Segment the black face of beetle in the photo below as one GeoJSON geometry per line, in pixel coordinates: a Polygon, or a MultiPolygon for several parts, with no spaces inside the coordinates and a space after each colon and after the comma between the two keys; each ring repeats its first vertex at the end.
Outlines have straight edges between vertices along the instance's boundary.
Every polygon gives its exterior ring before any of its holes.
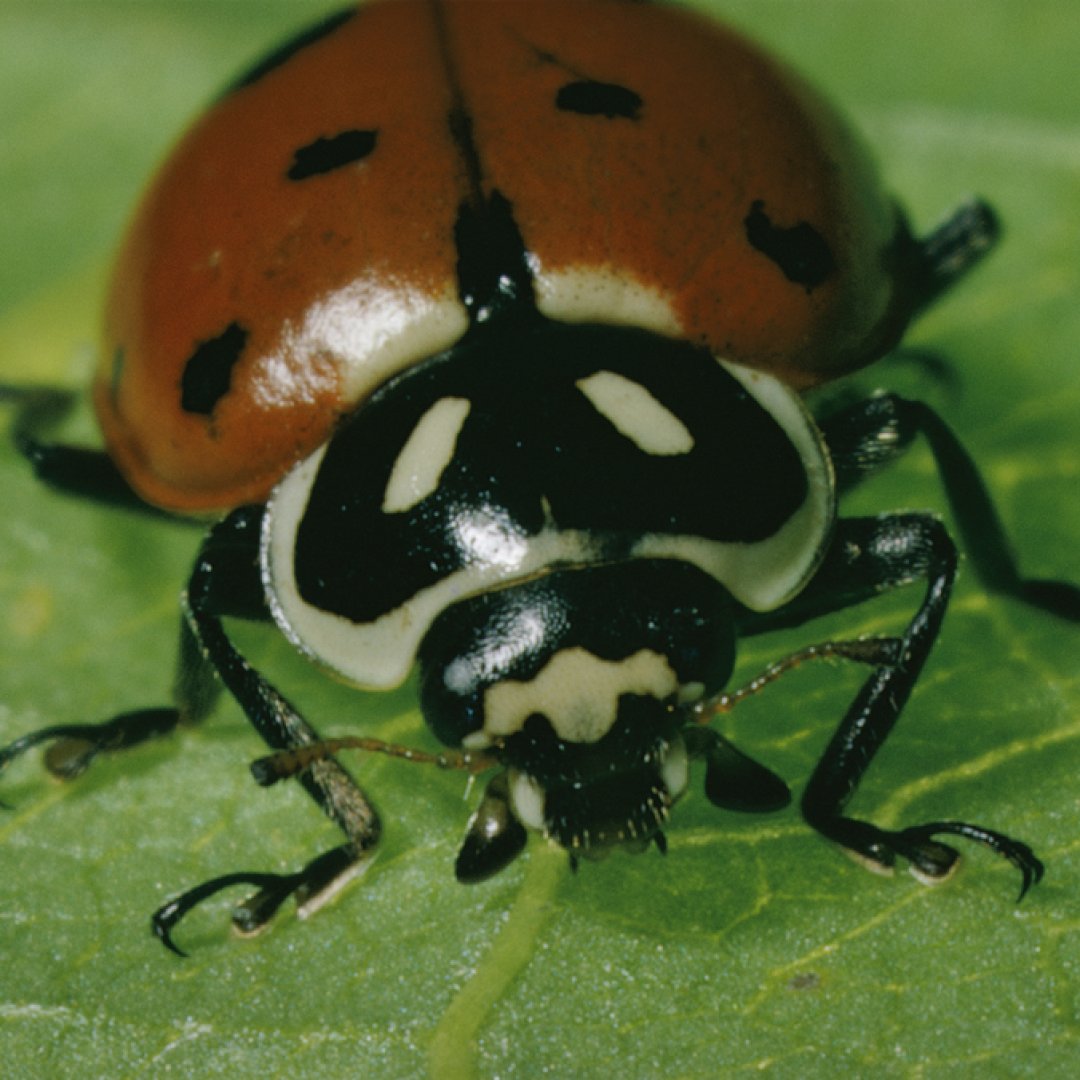
{"type": "MultiPolygon", "coordinates": [[[[481,748],[505,742],[528,726],[535,714],[545,718],[566,742],[597,743],[612,728],[624,694],[666,702],[677,696],[693,697],[719,690],[730,676],[735,654],[734,603],[722,585],[694,566],[675,560],[655,559],[552,571],[519,584],[472,597],[451,606],[436,619],[417,653],[421,672],[420,701],[426,720],[445,745],[481,748]],[[607,710],[607,721],[588,716],[589,710],[607,710]]],[[[521,748],[512,764],[545,779],[556,774],[530,762],[521,748]]],[[[637,740],[646,753],[649,734],[637,740]]]]}
{"type": "Polygon", "coordinates": [[[585,853],[618,844],[644,844],[658,829],[686,785],[686,753],[679,730],[685,721],[680,700],[715,691],[727,681],[734,660],[734,604],[724,588],[698,568],[678,561],[657,559],[553,571],[531,580],[459,602],[436,619],[420,650],[421,702],[428,723],[444,743],[489,751],[508,768],[507,800],[510,814],[518,821],[541,830],[572,851],[585,853]]]}
{"type": "Polygon", "coordinates": [[[510,737],[500,755],[512,769],[520,770],[543,796],[542,831],[572,851],[588,851],[626,844],[643,848],[664,822],[671,806],[686,786],[686,755],[679,732],[682,722],[677,702],[627,694],[618,700],[617,718],[611,729],[595,743],[572,743],[558,737],[546,717],[535,713],[520,732],[510,737]]]}

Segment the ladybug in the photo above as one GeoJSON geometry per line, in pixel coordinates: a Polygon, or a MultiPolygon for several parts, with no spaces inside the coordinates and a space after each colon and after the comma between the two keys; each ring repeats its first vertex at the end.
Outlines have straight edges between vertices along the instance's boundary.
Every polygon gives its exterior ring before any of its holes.
{"type": "Polygon", "coordinates": [[[1044,869],[1028,846],[986,827],[947,820],[888,830],[847,814],[846,805],[909,698],[942,624],[957,567],[957,549],[939,519],[923,512],[840,518],[837,497],[894,460],[920,434],[932,448],[973,564],[987,587],[1080,622],[1080,591],[1073,584],[1023,580],[976,467],[945,423],[924,404],[883,393],[815,420],[801,395],[887,354],[913,319],[976,263],[998,235],[989,207],[968,202],[927,236],[916,236],[846,123],[798,77],[732,31],[672,5],[606,0],[372,0],[302,33],[238,80],[184,138],[151,185],[118,256],[93,394],[106,451],[52,444],[41,435],[42,398],[26,391],[16,426],[17,445],[48,484],[105,501],[214,519],[184,593],[175,702],[100,722],[36,730],[0,751],[0,766],[39,743],[54,774],[72,778],[93,760],[209,715],[224,684],[273,753],[252,766],[263,785],[294,775],[345,838],[292,874],[228,874],[185,892],[154,914],[153,928],[170,949],[178,920],[209,896],[239,883],[256,890],[232,915],[239,930],[259,930],[290,895],[312,909],[367,863],[380,836],[378,813],[335,754],[352,746],[491,775],[455,864],[460,881],[480,881],[508,865],[537,830],[577,859],[665,846],[664,825],[701,761],[707,799],[724,810],[771,812],[790,802],[788,785],[709,726],[716,716],[802,660],[837,655],[871,669],[807,783],[800,804],[807,824],[879,872],[902,860],[925,882],[946,878],[959,857],[944,835],[981,842],[1019,868],[1023,894],[1044,869]],[[234,646],[224,619],[271,620],[301,653],[351,685],[387,691],[418,668],[421,711],[445,752],[432,755],[357,735],[326,741],[234,646]],[[916,581],[925,592],[900,635],[816,645],[783,659],[742,690],[726,691],[740,638],[798,624],[916,581]]]}

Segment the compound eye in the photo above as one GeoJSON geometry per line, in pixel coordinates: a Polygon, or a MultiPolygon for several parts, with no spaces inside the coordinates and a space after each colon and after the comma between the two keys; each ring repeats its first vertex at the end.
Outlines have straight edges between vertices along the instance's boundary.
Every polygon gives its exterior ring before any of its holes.
{"type": "Polygon", "coordinates": [[[482,800],[470,823],[464,842],[455,862],[455,874],[458,881],[467,884],[483,881],[502,870],[519,855],[526,843],[527,835],[525,828],[514,815],[509,803],[509,790],[506,773],[499,773],[489,782],[482,800]]]}

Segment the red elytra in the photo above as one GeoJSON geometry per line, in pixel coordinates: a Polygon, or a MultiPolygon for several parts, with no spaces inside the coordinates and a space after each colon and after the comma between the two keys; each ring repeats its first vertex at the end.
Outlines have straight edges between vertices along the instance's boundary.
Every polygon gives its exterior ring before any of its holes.
{"type": "Polygon", "coordinates": [[[902,217],[842,120],[801,80],[731,31],[684,10],[614,0],[376,0],[225,95],[187,135],[156,177],[123,244],[107,309],[104,352],[94,398],[110,452],[133,487],[150,503],[200,513],[262,500],[285,471],[324,442],[340,419],[393,373],[454,345],[469,323],[457,295],[454,225],[462,202],[498,191],[508,200],[527,250],[539,307],[550,318],[636,324],[705,344],[719,356],[767,371],[802,389],[875,360],[898,337],[912,311],[904,286],[908,236],[902,217]],[[747,238],[751,205],[773,229],[813,228],[833,261],[823,279],[801,283],[747,238]],[[244,343],[212,408],[183,408],[180,389],[193,354],[239,326],[244,343]],[[374,148],[351,164],[301,179],[288,176],[298,151],[345,131],[368,133],[374,148]],[[555,106],[563,87],[582,83],[627,92],[621,116],[555,106]]]}

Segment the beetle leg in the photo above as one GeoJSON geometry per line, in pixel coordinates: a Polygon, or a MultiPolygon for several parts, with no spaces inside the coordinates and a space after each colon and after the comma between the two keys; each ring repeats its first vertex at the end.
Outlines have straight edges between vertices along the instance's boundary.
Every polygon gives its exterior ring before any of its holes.
{"type": "Polygon", "coordinates": [[[178,711],[174,706],[139,710],[119,715],[101,723],[56,725],[32,731],[0,749],[0,770],[28,750],[43,744],[50,744],[45,753],[45,763],[50,772],[59,779],[70,780],[82,774],[98,754],[127,749],[155,737],[171,732],[179,721],[178,711]]]}
{"type": "MultiPolygon", "coordinates": [[[[170,932],[187,912],[210,896],[236,883],[254,884],[259,890],[234,911],[233,924],[242,934],[254,933],[265,925],[288,896],[295,896],[303,913],[314,910],[349,879],[365,867],[382,831],[376,810],[346,770],[331,756],[319,760],[299,776],[300,783],[322,810],[344,831],[348,842],[317,857],[300,870],[286,875],[242,873],[226,875],[194,888],[162,907],[153,917],[153,929],[166,946],[178,952],[170,932]]],[[[243,552],[243,545],[231,548],[228,542],[236,525],[235,515],[213,531],[192,573],[184,603],[188,627],[205,661],[241,706],[252,725],[271,749],[286,750],[321,742],[318,734],[292,704],[240,655],[224,630],[221,617],[245,606],[251,598],[233,592],[221,597],[220,584],[231,587],[231,574],[218,581],[215,575],[243,552]]]]}
{"type": "Polygon", "coordinates": [[[706,763],[705,793],[711,802],[722,809],[758,813],[770,812],[784,808],[790,803],[790,793],[784,781],[770,770],[746,755],[714,729],[700,726],[707,723],[720,713],[731,711],[744,699],[759,692],[786,673],[810,660],[841,658],[874,665],[893,662],[899,654],[900,640],[895,638],[869,638],[854,641],[826,642],[800,650],[773,664],[743,687],[731,692],[722,692],[694,704],[687,712],[694,720],[682,732],[690,757],[703,759],[706,763]]]}
{"type": "MultiPolygon", "coordinates": [[[[145,708],[124,713],[103,722],[56,725],[33,731],[0,749],[0,769],[33,747],[47,745],[43,762],[57,778],[70,781],[85,771],[97,755],[127,750],[151,739],[171,733],[180,723],[197,723],[211,714],[220,693],[220,685],[186,617],[180,627],[178,662],[171,706],[145,708]]],[[[220,613],[254,619],[267,618],[257,566],[258,541],[261,518],[260,506],[239,509],[211,530],[198,556],[203,578],[217,581],[211,600],[220,613]]]]}
{"type": "Polygon", "coordinates": [[[846,409],[821,423],[834,462],[839,490],[844,491],[896,459],[920,433],[925,436],[933,454],[966,551],[982,583],[989,590],[1013,597],[1071,621],[1080,621],[1080,588],[1068,582],[1023,579],[1003,526],[975,463],[951,429],[928,405],[892,394],[881,394],[846,409]]]}
{"type": "Polygon", "coordinates": [[[706,764],[705,792],[711,803],[723,809],[754,813],[765,813],[782,809],[790,803],[790,792],[785,782],[769,769],[745,755],[715,730],[696,726],[688,726],[683,733],[689,755],[693,758],[702,758],[706,764]]]}
{"type": "Polygon", "coordinates": [[[795,625],[816,615],[844,607],[891,588],[924,578],[928,584],[924,599],[901,638],[896,659],[876,666],[852,703],[809,780],[802,799],[802,813],[809,824],[871,868],[888,872],[898,855],[910,861],[914,873],[925,881],[941,880],[953,869],[959,853],[933,837],[952,833],[981,843],[1007,858],[1022,871],[1024,891],[1042,876],[1042,865],[1026,845],[980,826],[954,822],[937,822],[896,831],[886,830],[843,813],[867,767],[896,724],[940,629],[958,564],[956,549],[940,521],[927,514],[898,514],[869,519],[841,519],[821,569],[801,595],[780,611],[746,619],[749,633],[781,625],[795,625]]]}
{"type": "Polygon", "coordinates": [[[187,622],[182,620],[180,630],[179,657],[174,688],[174,705],[144,708],[117,715],[104,722],[55,725],[32,731],[0,749],[0,772],[14,759],[36,746],[45,745],[44,764],[51,774],[62,780],[72,780],[82,774],[99,755],[131,749],[151,739],[169,734],[182,722],[196,723],[210,714],[219,694],[220,688],[187,622]]]}
{"type": "MultiPolygon", "coordinates": [[[[332,757],[321,759],[299,776],[300,783],[322,810],[342,829],[349,841],[317,857],[299,871],[285,875],[241,873],[218,877],[180,895],[153,915],[153,929],[166,946],[179,953],[171,938],[171,930],[189,910],[223,889],[242,882],[257,886],[258,891],[235,909],[232,918],[235,928],[245,935],[260,931],[288,896],[295,896],[303,914],[314,910],[365,867],[380,837],[381,827],[377,812],[347,771],[332,757]]],[[[226,635],[219,617],[194,607],[189,598],[186,611],[195,636],[208,660],[266,743],[273,749],[286,750],[319,742],[319,735],[287,700],[243,658],[226,635]]]]}
{"type": "MultiPolygon", "coordinates": [[[[286,750],[319,741],[318,735],[290,704],[241,657],[227,637],[221,621],[225,616],[264,620],[267,615],[257,560],[262,508],[255,505],[235,511],[211,530],[201,549],[185,597],[173,706],[132,711],[98,724],[59,725],[32,732],[0,750],[0,768],[35,745],[49,744],[45,763],[58,777],[71,778],[82,772],[98,754],[126,749],[173,730],[180,722],[198,722],[210,714],[220,693],[219,679],[232,692],[255,728],[272,749],[286,750]]],[[[154,914],[154,930],[167,946],[174,949],[169,932],[190,908],[229,885],[246,881],[260,890],[237,909],[232,920],[241,932],[252,933],[267,922],[287,896],[295,895],[303,910],[313,910],[358,870],[379,837],[380,827],[376,812],[347,772],[331,757],[312,766],[299,779],[310,796],[344,830],[349,842],[317,858],[293,875],[240,874],[214,880],[184,894],[154,914]]]]}
{"type": "Polygon", "coordinates": [[[67,391],[44,387],[0,385],[0,402],[13,403],[16,407],[13,438],[16,448],[30,463],[38,479],[55,489],[108,505],[158,515],[167,513],[145,503],[129,485],[105,451],[48,442],[41,435],[69,412],[76,399],[75,395],[67,391]]]}
{"type": "Polygon", "coordinates": [[[915,276],[916,294],[914,298],[916,310],[923,309],[933,303],[981,260],[993,247],[1000,235],[1000,225],[994,210],[982,199],[972,199],[958,206],[937,226],[918,242],[918,266],[915,276]]]}
{"type": "Polygon", "coordinates": [[[255,887],[259,890],[234,910],[233,923],[240,934],[253,935],[263,929],[289,895],[295,895],[302,908],[308,896],[325,895],[345,879],[350,879],[359,867],[352,844],[345,844],[321,854],[296,873],[283,875],[268,873],[238,872],[211,879],[171,900],[153,914],[151,924],[153,932],[166,947],[181,957],[187,955],[173,940],[172,931],[188,912],[209,898],[230,887],[241,884],[255,887]]]}

